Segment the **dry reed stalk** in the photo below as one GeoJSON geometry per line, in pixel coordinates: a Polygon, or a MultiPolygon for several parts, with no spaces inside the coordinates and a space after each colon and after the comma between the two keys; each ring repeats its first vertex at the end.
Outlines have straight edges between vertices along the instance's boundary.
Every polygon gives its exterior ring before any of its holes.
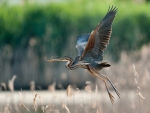
{"type": "Polygon", "coordinates": [[[67,96],[70,97],[73,95],[74,95],[74,91],[71,85],[68,85],[66,92],[67,90],[67,96]]]}
{"type": "Polygon", "coordinates": [[[35,91],[34,93],[33,106],[34,110],[37,111],[37,105],[38,107],[37,102],[37,98],[39,97],[41,105],[41,109],[43,112],[46,111],[49,106],[48,105],[44,105],[43,101],[39,94],[38,95],[35,91]]]}
{"type": "MultiPolygon", "coordinates": [[[[74,91],[71,85],[68,85],[66,92],[67,93],[67,97],[71,97],[74,96],[74,109],[75,107],[75,98],[74,91]]],[[[65,104],[64,103],[64,105],[65,105],[65,104]]],[[[63,105],[62,106],[63,108],[63,105]]],[[[66,108],[65,107],[65,109],[66,109],[66,108]]],[[[69,109],[68,108],[68,110],[69,110],[69,109]]]]}
{"type": "Polygon", "coordinates": [[[81,94],[81,97],[80,96],[78,100],[81,100],[81,103],[83,103],[83,104],[80,104],[76,106],[75,113],[77,113],[79,108],[80,110],[84,108],[84,97],[83,97],[83,94],[81,92],[79,88],[76,88],[76,91],[78,93],[81,94]],[[81,99],[80,99],[81,98],[81,99]]]}
{"type": "Polygon", "coordinates": [[[90,81],[86,81],[85,91],[89,92],[90,94],[92,92],[91,83],[90,81]]]}
{"type": "Polygon", "coordinates": [[[136,93],[143,99],[147,99],[139,92],[136,93]]]}
{"type": "Polygon", "coordinates": [[[63,103],[62,106],[63,109],[66,109],[67,112],[70,113],[70,111],[66,104],[63,103]]]}
{"type": "Polygon", "coordinates": [[[48,90],[54,92],[55,92],[56,82],[53,82],[52,84],[48,86],[48,90]]]}
{"type": "Polygon", "coordinates": [[[82,109],[83,108],[83,104],[79,104],[76,108],[82,109]]]}
{"type": "Polygon", "coordinates": [[[1,85],[4,89],[4,90],[8,90],[7,89],[6,83],[2,82],[1,85]]]}
{"type": "Polygon", "coordinates": [[[91,105],[93,104],[92,99],[92,89],[91,82],[90,81],[86,81],[85,85],[86,83],[86,85],[84,89],[86,90],[84,91],[88,91],[86,92],[90,93],[91,97],[90,99],[91,105]]]}
{"type": "Polygon", "coordinates": [[[97,104],[96,103],[98,90],[98,86],[96,84],[95,87],[95,92],[94,97],[94,101],[93,101],[91,106],[94,108],[96,108],[97,104]]]}
{"type": "Polygon", "coordinates": [[[97,106],[96,101],[97,99],[98,87],[96,83],[95,88],[95,99],[93,103],[93,106],[91,107],[96,108],[96,104],[97,106]]]}
{"type": "Polygon", "coordinates": [[[9,105],[6,105],[4,108],[3,113],[11,113],[11,109],[9,105]]]}
{"type": "Polygon", "coordinates": [[[15,75],[13,75],[12,79],[8,81],[8,88],[12,91],[14,91],[14,80],[15,80],[17,76],[15,75]]]}
{"type": "Polygon", "coordinates": [[[83,100],[82,103],[84,104],[84,97],[79,88],[76,88],[77,91],[80,95],[81,93],[81,100],[83,100]]]}
{"type": "Polygon", "coordinates": [[[40,96],[40,95],[37,96],[39,97],[41,104],[41,109],[44,113],[46,111],[49,106],[44,104],[44,103],[41,97],[40,96]]]}
{"type": "Polygon", "coordinates": [[[45,106],[41,106],[41,111],[42,109],[43,113],[46,111],[49,106],[47,105],[45,106]]]}
{"type": "Polygon", "coordinates": [[[25,108],[29,113],[30,111],[25,105],[22,97],[22,93],[20,92],[19,91],[20,101],[20,107],[25,108]]]}
{"type": "Polygon", "coordinates": [[[33,91],[35,90],[35,81],[31,81],[29,84],[30,86],[30,90],[33,91]]]}
{"type": "Polygon", "coordinates": [[[142,99],[146,99],[141,93],[139,90],[140,90],[140,87],[138,85],[138,79],[139,75],[136,70],[134,63],[133,65],[133,70],[135,78],[133,79],[135,79],[135,83],[137,88],[137,92],[139,103],[140,108],[140,112],[143,113],[141,105],[141,103],[140,96],[142,99]]]}
{"type": "Polygon", "coordinates": [[[38,95],[37,93],[34,93],[33,106],[34,110],[37,111],[37,104],[36,100],[38,95]]]}
{"type": "Polygon", "coordinates": [[[47,113],[60,113],[60,111],[55,105],[51,104],[49,104],[49,106],[46,112],[47,113]]]}
{"type": "Polygon", "coordinates": [[[100,113],[98,111],[98,108],[96,112],[96,113],[100,113]]]}

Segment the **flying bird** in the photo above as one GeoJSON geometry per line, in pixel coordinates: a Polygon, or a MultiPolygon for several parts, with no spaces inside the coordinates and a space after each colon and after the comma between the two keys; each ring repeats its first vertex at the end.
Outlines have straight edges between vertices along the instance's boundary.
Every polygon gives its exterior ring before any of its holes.
{"type": "Polygon", "coordinates": [[[89,73],[90,75],[94,76],[103,81],[105,85],[111,102],[113,103],[115,98],[114,97],[110,92],[107,86],[107,81],[109,82],[120,99],[120,94],[111,81],[107,76],[101,73],[100,72],[101,69],[112,66],[110,64],[106,62],[102,62],[103,58],[104,51],[106,48],[109,42],[111,36],[112,30],[112,23],[114,19],[117,12],[117,8],[113,6],[111,7],[109,7],[108,10],[107,14],[105,16],[95,28],[91,33],[84,34],[77,37],[77,40],[76,47],[78,51],[78,55],[74,60],[71,58],[67,56],[60,58],[54,57],[49,60],[48,61],[45,57],[45,61],[51,62],[60,61],[67,61],[66,66],[67,69],[73,70],[77,68],[81,68],[86,69],[89,73]]]}

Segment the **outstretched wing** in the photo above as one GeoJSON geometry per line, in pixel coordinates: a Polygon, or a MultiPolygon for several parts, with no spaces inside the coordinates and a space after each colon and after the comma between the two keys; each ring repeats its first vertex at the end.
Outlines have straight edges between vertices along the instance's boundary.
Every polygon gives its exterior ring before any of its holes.
{"type": "Polygon", "coordinates": [[[83,52],[85,48],[89,38],[90,34],[84,34],[77,37],[76,49],[77,47],[78,50],[78,56],[82,56],[81,55],[83,52]]]}
{"type": "Polygon", "coordinates": [[[108,11],[104,18],[102,20],[90,34],[88,41],[84,50],[82,53],[81,58],[82,59],[88,60],[91,59],[95,61],[102,61],[103,59],[103,53],[107,46],[109,42],[112,31],[112,23],[116,14],[117,10],[117,8],[112,6],[111,8],[109,7],[108,11]]]}

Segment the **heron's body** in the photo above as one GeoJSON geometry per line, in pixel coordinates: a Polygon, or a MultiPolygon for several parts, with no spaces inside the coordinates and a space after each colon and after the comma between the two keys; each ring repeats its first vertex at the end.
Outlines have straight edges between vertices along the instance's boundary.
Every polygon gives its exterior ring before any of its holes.
{"type": "Polygon", "coordinates": [[[114,98],[110,92],[109,92],[106,81],[108,81],[111,85],[119,97],[120,97],[120,95],[119,93],[112,83],[108,77],[100,73],[100,70],[106,67],[110,67],[111,65],[106,62],[102,62],[103,58],[103,54],[109,42],[111,36],[112,30],[112,23],[116,14],[117,10],[115,6],[114,8],[113,5],[111,8],[109,7],[108,11],[104,18],[102,20],[95,28],[91,33],[81,35],[76,38],[78,38],[77,40],[76,47],[78,50],[78,55],[74,60],[71,58],[67,56],[60,58],[53,58],[49,60],[45,60],[49,62],[62,61],[67,61],[66,66],[67,69],[73,70],[77,68],[82,68],[86,69],[89,73],[89,74],[98,78],[104,82],[109,96],[112,103],[113,103],[114,99],[114,98]]]}

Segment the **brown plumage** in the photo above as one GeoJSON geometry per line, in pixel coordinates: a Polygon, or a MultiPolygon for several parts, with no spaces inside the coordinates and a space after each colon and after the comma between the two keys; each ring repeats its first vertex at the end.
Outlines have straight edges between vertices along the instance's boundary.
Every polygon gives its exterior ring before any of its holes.
{"type": "Polygon", "coordinates": [[[108,77],[100,73],[100,70],[106,67],[110,67],[111,66],[109,63],[105,62],[101,62],[103,59],[103,54],[109,42],[111,36],[112,30],[112,23],[117,12],[117,8],[112,6],[111,8],[110,6],[107,13],[100,23],[96,26],[94,30],[89,34],[80,35],[77,40],[76,48],[78,49],[78,55],[74,61],[73,60],[73,59],[67,56],[66,56],[62,58],[53,58],[49,60],[44,59],[49,62],[60,61],[67,61],[66,65],[66,69],[67,68],[72,70],[78,68],[82,68],[86,69],[89,73],[90,75],[94,76],[103,81],[105,85],[110,99],[112,103],[114,102],[114,98],[112,94],[110,92],[107,86],[107,81],[109,82],[115,91],[119,98],[120,98],[120,94],[119,93],[112,83],[108,77]]]}
{"type": "Polygon", "coordinates": [[[116,7],[112,7],[114,6],[110,7],[109,7],[108,11],[104,18],[102,20],[90,34],[87,45],[86,46],[82,54],[80,59],[86,58],[87,57],[91,57],[92,55],[93,59],[98,60],[98,61],[103,59],[103,53],[107,46],[109,42],[112,31],[112,27],[111,29],[112,23],[113,21],[117,11],[116,7]]]}

